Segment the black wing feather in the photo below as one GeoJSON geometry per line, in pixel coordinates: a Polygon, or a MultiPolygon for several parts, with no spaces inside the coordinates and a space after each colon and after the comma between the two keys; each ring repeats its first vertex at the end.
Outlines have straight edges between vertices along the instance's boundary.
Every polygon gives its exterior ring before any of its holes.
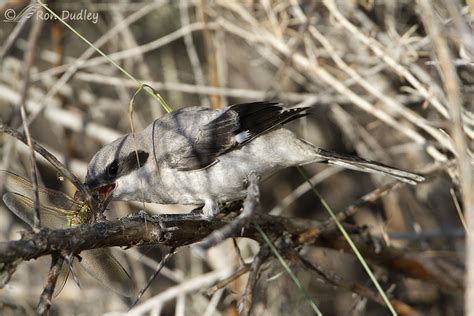
{"type": "Polygon", "coordinates": [[[185,147],[180,149],[179,159],[175,162],[174,167],[184,171],[189,170],[194,170],[206,168],[217,162],[219,156],[246,144],[265,132],[308,114],[309,113],[303,112],[309,108],[305,107],[287,109],[275,102],[268,102],[262,101],[232,105],[220,115],[200,128],[192,143],[185,147]]]}
{"type": "Polygon", "coordinates": [[[239,119],[239,127],[234,134],[237,135],[243,133],[247,136],[241,140],[237,136],[237,142],[241,145],[248,143],[256,137],[276,127],[284,124],[308,114],[307,112],[301,113],[302,112],[309,109],[308,107],[302,107],[290,109],[287,109],[274,102],[255,102],[251,103],[237,104],[230,107],[230,110],[237,112],[239,119]]]}

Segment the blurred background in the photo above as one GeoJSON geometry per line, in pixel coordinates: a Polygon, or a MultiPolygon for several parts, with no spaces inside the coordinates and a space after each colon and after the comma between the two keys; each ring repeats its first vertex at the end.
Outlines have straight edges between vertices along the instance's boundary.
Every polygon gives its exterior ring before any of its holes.
{"type": "MultiPolygon", "coordinates": [[[[356,155],[407,170],[430,174],[426,182],[415,186],[403,185],[379,200],[362,207],[347,222],[362,227],[376,244],[409,254],[440,279],[426,278],[422,280],[382,264],[383,256],[368,261],[387,294],[410,307],[406,315],[463,315],[463,276],[465,249],[460,178],[455,159],[459,145],[451,136],[457,125],[451,106],[460,110],[467,146],[472,147],[474,134],[473,3],[462,1],[355,0],[347,1],[279,0],[235,0],[119,1],[47,1],[48,7],[66,19],[72,27],[135,78],[154,87],[173,109],[196,105],[216,107],[260,100],[276,100],[287,106],[312,106],[312,115],[287,125],[301,137],[323,148],[356,155]],[[446,45],[449,59],[438,59],[438,39],[446,45]],[[463,100],[453,105],[452,92],[445,88],[447,79],[463,100]],[[457,81],[443,75],[447,63],[454,68],[457,81]]],[[[129,102],[139,86],[34,1],[9,0],[0,3],[0,96],[0,123],[17,129],[21,127],[20,102],[25,104],[31,136],[52,152],[83,181],[89,159],[99,148],[130,131],[129,102]]],[[[138,309],[129,314],[172,315],[237,315],[248,277],[247,273],[210,295],[206,291],[241,265],[240,258],[230,239],[209,251],[205,259],[194,256],[188,247],[181,248],[143,296],[138,309]]],[[[273,176],[261,186],[261,212],[292,218],[323,221],[330,217],[297,169],[289,169],[273,176]]],[[[385,305],[351,288],[332,284],[297,261],[288,260],[293,271],[324,315],[391,315],[385,305]]],[[[275,258],[265,262],[256,287],[252,315],[308,315],[314,313],[304,296],[275,258]]],[[[131,299],[115,294],[78,269],[79,288],[70,277],[61,294],[53,300],[52,315],[115,315],[127,312],[131,299]]],[[[335,212],[343,211],[362,196],[394,180],[315,164],[303,167],[310,180],[335,212]]],[[[33,314],[50,265],[49,256],[20,264],[11,281],[0,292],[0,315],[33,314]]],[[[303,257],[339,281],[377,291],[352,252],[308,245],[298,250],[303,257]]],[[[113,249],[114,254],[130,274],[140,289],[168,249],[158,247],[135,247],[127,250],[113,249]]],[[[0,135],[0,168],[29,178],[31,168],[28,148],[6,135],[0,135]]],[[[155,99],[143,92],[135,97],[133,121],[139,131],[166,112],[155,99]]],[[[76,189],[44,161],[37,159],[41,185],[73,195],[76,189]]],[[[29,228],[0,202],[0,240],[18,239],[20,231],[29,228]]],[[[141,203],[115,202],[109,206],[108,219],[124,216],[143,208],[141,203]]],[[[260,248],[257,242],[242,238],[237,240],[244,261],[250,263],[260,248]]],[[[147,213],[188,212],[190,207],[146,205],[147,213]]]]}

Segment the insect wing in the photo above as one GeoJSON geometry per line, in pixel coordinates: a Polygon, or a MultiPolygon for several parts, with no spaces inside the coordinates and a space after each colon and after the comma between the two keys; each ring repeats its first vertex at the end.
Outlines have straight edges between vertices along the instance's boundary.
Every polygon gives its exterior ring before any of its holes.
{"type": "MultiPolygon", "coordinates": [[[[32,227],[34,219],[34,208],[33,201],[29,198],[21,194],[10,192],[8,192],[3,195],[3,200],[6,206],[17,216],[32,227]]],[[[55,229],[63,228],[67,227],[68,221],[68,214],[67,210],[40,205],[40,217],[43,226],[55,229]]]]}
{"type": "Polygon", "coordinates": [[[113,255],[109,248],[101,248],[99,249],[93,249],[81,252],[81,266],[92,276],[99,281],[105,286],[118,294],[128,297],[136,296],[136,288],[131,278],[125,269],[113,255]]]}
{"type": "Polygon", "coordinates": [[[67,281],[70,272],[69,267],[65,261],[62,263],[61,270],[57,279],[53,295],[56,297],[61,293],[67,281]]]}
{"type": "MultiPolygon", "coordinates": [[[[67,210],[78,209],[82,204],[74,200],[67,195],[62,192],[50,189],[39,187],[38,192],[40,203],[46,206],[57,207],[63,208],[67,210]]],[[[6,173],[6,180],[5,185],[8,191],[20,194],[29,198],[33,200],[34,196],[33,195],[32,183],[27,179],[15,174],[11,172],[2,170],[1,172],[6,173]]]]}

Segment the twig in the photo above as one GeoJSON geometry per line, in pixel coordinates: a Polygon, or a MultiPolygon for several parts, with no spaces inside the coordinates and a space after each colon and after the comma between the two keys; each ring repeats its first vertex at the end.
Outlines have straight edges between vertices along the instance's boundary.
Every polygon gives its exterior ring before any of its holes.
{"type": "Polygon", "coordinates": [[[240,300],[239,305],[239,314],[242,316],[248,316],[250,315],[254,300],[254,291],[260,274],[260,270],[261,266],[267,259],[270,255],[270,251],[267,245],[262,245],[259,252],[255,257],[250,267],[249,272],[249,276],[245,290],[240,300]]]}
{"type": "MultiPolygon", "coordinates": [[[[126,59],[152,51],[171,43],[182,38],[186,34],[199,31],[205,27],[203,23],[197,22],[183,27],[160,38],[145,44],[125,50],[107,54],[107,57],[115,62],[126,59]]],[[[102,56],[92,58],[87,61],[83,62],[76,66],[79,69],[89,68],[108,63],[109,61],[106,57],[102,56]]],[[[54,68],[31,77],[35,80],[38,80],[44,78],[60,73],[68,69],[72,65],[68,64],[65,64],[59,67],[54,68]]],[[[209,27],[210,28],[214,27],[213,23],[209,27]]],[[[135,83],[135,89],[137,86],[135,83]]]]}
{"type": "MultiPolygon", "coordinates": [[[[18,37],[21,31],[26,24],[29,20],[28,18],[21,18],[20,20],[15,27],[3,44],[0,50],[0,63],[2,63],[5,56],[8,52],[12,45],[18,37]]],[[[36,6],[35,8],[34,5],[36,2],[35,0],[31,0],[29,6],[30,6],[30,10],[36,10],[36,6]]],[[[32,17],[30,16],[32,15],[28,14],[23,17],[28,16],[32,17]]]]}
{"type": "Polygon", "coordinates": [[[34,210],[33,227],[34,230],[38,230],[41,225],[41,221],[39,209],[40,205],[38,189],[38,180],[37,175],[38,171],[36,163],[35,152],[27,122],[25,103],[28,97],[28,92],[30,85],[30,75],[31,67],[34,61],[38,41],[44,21],[45,20],[37,18],[33,20],[33,25],[28,38],[28,47],[25,53],[24,58],[25,67],[24,72],[24,79],[21,91],[21,96],[19,105],[22,122],[26,137],[27,142],[26,142],[30,149],[31,177],[34,210]]]}
{"type": "Polygon", "coordinates": [[[126,315],[131,316],[135,316],[142,315],[154,308],[154,307],[159,306],[183,293],[187,293],[193,291],[200,290],[212,284],[218,280],[226,277],[233,272],[233,268],[227,268],[222,270],[210,272],[206,274],[201,275],[169,288],[157,295],[149,299],[145,302],[137,306],[128,312],[126,315]]]}
{"type": "MultiPolygon", "coordinates": [[[[429,134],[434,138],[442,145],[446,148],[454,152],[453,145],[451,139],[437,129],[432,127],[427,120],[421,117],[416,113],[406,108],[401,104],[397,102],[392,98],[389,97],[366,80],[346,63],[337,54],[333,53],[331,57],[338,66],[341,69],[349,75],[357,83],[381,101],[392,110],[395,111],[407,120],[419,127],[429,134]]],[[[326,37],[317,30],[314,26],[310,26],[309,29],[310,33],[330,52],[335,52],[334,48],[326,37]]]]}
{"type": "MultiPolygon", "coordinates": [[[[469,149],[463,129],[462,113],[463,105],[463,101],[460,89],[460,83],[455,67],[452,62],[453,59],[448,46],[445,36],[441,35],[439,24],[435,19],[432,4],[427,0],[418,0],[422,13],[421,18],[432,40],[436,54],[438,58],[444,79],[443,81],[448,99],[450,115],[453,123],[451,133],[454,140],[457,157],[457,166],[460,186],[464,210],[466,216],[468,228],[466,238],[466,246],[467,252],[466,259],[466,282],[465,309],[466,315],[474,315],[474,234],[470,233],[474,231],[474,180],[472,160],[468,152],[469,149]]],[[[449,8],[454,5],[454,9],[449,10],[450,13],[459,12],[454,4],[445,1],[445,5],[449,8]]]]}
{"type": "Polygon", "coordinates": [[[238,270],[234,273],[228,277],[220,281],[216,284],[207,290],[206,293],[208,295],[212,295],[216,293],[219,290],[225,287],[230,283],[237,279],[249,271],[251,266],[250,264],[246,264],[243,266],[238,270]]]}
{"type": "MultiPolygon", "coordinates": [[[[162,82],[156,81],[151,82],[143,81],[159,90],[174,90],[181,91],[186,93],[216,95],[238,98],[241,98],[249,100],[262,99],[267,99],[268,92],[264,90],[247,89],[239,88],[219,88],[208,86],[196,85],[181,83],[162,82]]],[[[299,102],[316,97],[315,101],[319,104],[326,104],[334,102],[341,103],[346,103],[350,102],[348,98],[342,95],[334,96],[333,95],[306,93],[283,92],[280,94],[281,98],[293,102],[299,102]]],[[[83,72],[77,73],[75,78],[87,82],[105,85],[113,85],[123,87],[136,87],[136,84],[131,80],[124,78],[114,78],[109,76],[83,72]]]]}
{"type": "Polygon", "coordinates": [[[161,261],[157,268],[156,268],[154,272],[149,278],[146,285],[141,289],[133,303],[130,305],[129,310],[133,308],[139,301],[145,292],[149,287],[153,281],[157,276],[165,265],[169,259],[174,253],[176,249],[175,247],[172,247],[168,253],[166,255],[161,261]]]}
{"type": "Polygon", "coordinates": [[[44,289],[40,297],[40,300],[37,307],[37,314],[42,315],[48,315],[51,304],[51,300],[55,289],[56,283],[61,271],[62,266],[65,260],[57,255],[52,255],[51,266],[48,275],[47,281],[45,285],[44,289]]]}
{"type": "Polygon", "coordinates": [[[245,264],[245,262],[243,258],[238,244],[236,238],[232,238],[233,248],[234,246],[235,251],[241,265],[244,266],[245,264]]]}
{"type": "MultiPolygon", "coordinates": [[[[94,123],[88,123],[82,116],[77,113],[51,106],[44,109],[44,117],[50,121],[61,126],[66,127],[71,130],[78,133],[82,132],[86,135],[103,143],[109,143],[121,136],[120,133],[110,128],[94,123]]],[[[20,96],[17,92],[3,85],[0,85],[0,99],[13,103],[19,102],[20,96]]],[[[26,106],[29,112],[34,112],[41,111],[42,104],[34,100],[30,100],[26,102],[26,106]]],[[[37,98],[44,99],[45,95],[41,95],[37,98]]],[[[136,87],[136,85],[132,85],[132,87],[136,87]]]]}
{"type": "MultiPolygon", "coordinates": [[[[203,86],[205,85],[205,78],[193,39],[192,33],[185,33],[184,36],[184,40],[186,47],[187,53],[190,61],[194,76],[196,84],[203,86]]],[[[180,0],[179,5],[181,21],[182,26],[186,26],[191,24],[190,18],[188,9],[189,1],[185,0],[180,0]]],[[[201,106],[209,107],[210,105],[209,99],[204,96],[205,95],[199,94],[201,106]]]]}
{"type": "MultiPolygon", "coordinates": [[[[204,0],[197,0],[197,7],[200,17],[203,22],[204,26],[203,31],[203,35],[207,53],[208,71],[209,81],[209,85],[213,87],[219,87],[218,73],[217,66],[216,52],[213,41],[213,35],[209,28],[209,24],[207,15],[206,10],[206,5],[204,0]]],[[[220,101],[218,95],[210,95],[211,104],[213,108],[220,108],[220,101]]]]}
{"type": "Polygon", "coordinates": [[[374,53],[399,74],[405,78],[433,105],[436,110],[446,118],[448,118],[449,114],[445,106],[439,102],[436,98],[432,96],[430,92],[419,82],[417,78],[413,75],[384,51],[381,44],[377,42],[374,38],[370,38],[366,36],[355,26],[346,19],[337,8],[334,0],[325,0],[323,2],[327,8],[340,24],[350,32],[360,41],[370,48],[374,53]]]}

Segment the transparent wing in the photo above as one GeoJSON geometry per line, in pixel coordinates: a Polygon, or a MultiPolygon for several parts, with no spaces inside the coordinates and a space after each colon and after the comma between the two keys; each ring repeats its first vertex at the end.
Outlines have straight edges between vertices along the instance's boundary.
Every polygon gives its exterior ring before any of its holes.
{"type": "MultiPolygon", "coordinates": [[[[118,261],[111,253],[109,249],[94,249],[81,252],[81,266],[92,276],[104,285],[120,295],[131,297],[136,294],[136,288],[130,276],[118,261]]],[[[72,199],[62,192],[43,188],[39,188],[38,191],[41,203],[40,208],[41,221],[43,226],[55,229],[67,227],[68,223],[68,215],[72,214],[71,211],[80,209],[82,204],[72,199]]],[[[6,187],[10,192],[5,193],[3,197],[3,201],[12,212],[32,227],[34,217],[33,194],[31,182],[24,178],[8,171],[0,171],[1,172],[7,173],[6,180],[6,187]]],[[[53,294],[56,296],[61,292],[67,280],[69,273],[69,267],[64,263],[53,294]]]]}
{"type": "MultiPolygon", "coordinates": [[[[39,195],[40,203],[46,206],[57,207],[63,208],[67,210],[77,209],[81,206],[80,202],[74,200],[67,195],[62,192],[50,189],[39,187],[38,190],[39,195]]],[[[5,182],[5,186],[8,191],[20,194],[33,200],[33,194],[32,185],[30,181],[20,176],[8,171],[0,170],[0,172],[6,173],[5,182]]]]}
{"type": "Polygon", "coordinates": [[[113,256],[109,248],[103,248],[99,249],[94,249],[81,252],[80,255],[82,259],[80,262],[82,267],[92,276],[99,281],[105,286],[118,294],[128,297],[136,296],[136,288],[133,281],[127,272],[114,256],[113,256]]]}
{"type": "MultiPolygon", "coordinates": [[[[17,216],[29,225],[33,227],[34,215],[34,210],[33,201],[29,198],[21,194],[10,192],[8,192],[3,195],[3,200],[6,206],[17,216]]],[[[49,228],[58,229],[67,227],[68,221],[68,211],[60,208],[46,207],[48,206],[40,205],[40,216],[42,225],[49,228]]]]}
{"type": "Polygon", "coordinates": [[[69,274],[69,268],[66,262],[63,262],[60,273],[56,282],[56,284],[53,295],[56,297],[61,293],[67,281],[69,274]]]}

